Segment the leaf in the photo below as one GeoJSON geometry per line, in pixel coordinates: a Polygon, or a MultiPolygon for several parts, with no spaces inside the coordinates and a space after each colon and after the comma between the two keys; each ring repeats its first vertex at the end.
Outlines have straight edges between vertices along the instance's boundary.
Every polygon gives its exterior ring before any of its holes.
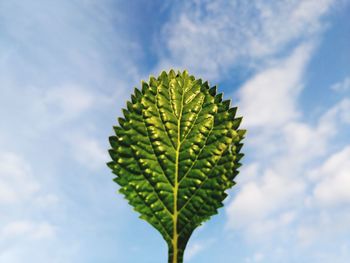
{"type": "Polygon", "coordinates": [[[119,125],[114,127],[115,135],[109,138],[112,148],[109,152],[113,161],[107,164],[116,176],[114,181],[121,186],[120,191],[143,219],[148,222],[159,231],[169,246],[169,263],[178,263],[183,261],[183,256],[186,245],[192,233],[196,228],[213,215],[217,213],[217,209],[223,206],[223,201],[227,195],[225,191],[235,185],[234,178],[238,174],[239,160],[244,156],[240,152],[245,131],[238,129],[242,118],[236,118],[236,108],[230,108],[230,101],[222,101],[222,94],[216,94],[216,87],[210,88],[208,83],[189,75],[186,71],[176,73],[172,70],[168,73],[164,72],[157,78],[151,77],[148,83],[142,81],[142,91],[136,89],[123,112],[124,118],[119,118],[119,125]]]}

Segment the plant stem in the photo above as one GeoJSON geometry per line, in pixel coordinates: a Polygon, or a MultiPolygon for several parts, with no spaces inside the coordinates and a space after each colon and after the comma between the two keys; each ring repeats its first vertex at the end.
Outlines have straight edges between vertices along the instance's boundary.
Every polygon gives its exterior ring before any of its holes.
{"type": "Polygon", "coordinates": [[[183,261],[184,249],[181,249],[177,248],[176,251],[173,248],[173,246],[169,246],[168,257],[168,263],[183,263],[183,261]]]}

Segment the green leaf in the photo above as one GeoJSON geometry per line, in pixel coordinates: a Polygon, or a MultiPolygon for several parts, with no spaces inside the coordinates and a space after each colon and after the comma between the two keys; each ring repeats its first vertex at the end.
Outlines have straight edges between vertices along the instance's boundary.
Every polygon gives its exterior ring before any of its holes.
{"type": "Polygon", "coordinates": [[[230,108],[230,101],[222,101],[223,94],[216,94],[216,87],[209,87],[208,83],[189,75],[186,71],[176,73],[172,70],[168,73],[164,72],[157,78],[151,77],[148,83],[142,82],[142,91],[136,89],[131,97],[131,102],[127,102],[127,109],[123,110],[124,118],[118,119],[119,125],[114,127],[115,135],[109,138],[112,148],[109,152],[113,161],[107,164],[116,176],[114,181],[121,186],[120,191],[143,219],[148,222],[159,231],[169,246],[169,263],[178,263],[183,262],[183,256],[186,245],[192,233],[196,228],[213,215],[217,213],[217,209],[223,206],[223,201],[227,195],[225,191],[235,185],[234,178],[238,174],[239,160],[244,156],[240,152],[245,131],[238,128],[242,119],[236,117],[236,108],[230,108]]]}

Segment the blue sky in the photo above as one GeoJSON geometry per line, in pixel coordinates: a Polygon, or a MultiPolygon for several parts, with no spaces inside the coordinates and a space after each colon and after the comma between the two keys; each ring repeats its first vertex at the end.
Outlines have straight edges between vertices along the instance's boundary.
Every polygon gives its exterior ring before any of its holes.
{"type": "Polygon", "coordinates": [[[151,74],[156,75],[163,69],[188,69],[190,73],[219,85],[219,89],[239,107],[239,113],[244,116],[243,126],[249,130],[244,149],[246,155],[237,182],[220,213],[196,231],[190,241],[185,257],[187,263],[266,262],[350,263],[350,25],[349,21],[350,5],[348,0],[216,1],[138,1],[86,0],[34,1],[2,0],[0,7],[0,262],[106,263],[167,262],[166,244],[156,230],[140,219],[117,192],[117,185],[112,182],[112,175],[104,163],[108,161],[108,137],[134,87],[151,74]]]}

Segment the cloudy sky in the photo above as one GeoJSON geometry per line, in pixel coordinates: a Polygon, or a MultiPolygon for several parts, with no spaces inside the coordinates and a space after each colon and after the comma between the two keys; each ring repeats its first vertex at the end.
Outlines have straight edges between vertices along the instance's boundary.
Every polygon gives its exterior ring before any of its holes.
{"type": "Polygon", "coordinates": [[[111,173],[104,163],[108,161],[108,137],[134,87],[151,74],[156,75],[163,69],[188,69],[191,74],[217,84],[244,117],[243,125],[248,131],[244,149],[246,155],[237,182],[220,214],[197,230],[190,241],[185,257],[185,263],[225,263],[229,262],[304,263],[350,263],[350,4],[348,0],[217,1],[203,0],[170,1],[70,0],[0,0],[0,263],[47,263],[148,263],[167,262],[167,248],[159,233],[139,218],[118,193],[111,173]]]}

